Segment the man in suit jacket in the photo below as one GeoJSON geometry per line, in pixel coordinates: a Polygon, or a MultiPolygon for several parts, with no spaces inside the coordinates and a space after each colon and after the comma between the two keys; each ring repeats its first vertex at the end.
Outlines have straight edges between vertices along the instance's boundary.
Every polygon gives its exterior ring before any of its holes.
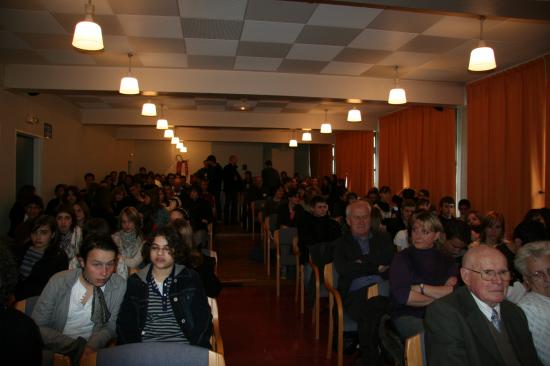
{"type": "Polygon", "coordinates": [[[461,275],[466,286],[455,291],[451,294],[436,301],[428,307],[425,319],[427,359],[430,365],[461,365],[480,366],[503,365],[541,365],[536,353],[525,315],[520,308],[505,299],[510,277],[506,259],[498,249],[483,245],[469,250],[464,257],[461,275]]]}

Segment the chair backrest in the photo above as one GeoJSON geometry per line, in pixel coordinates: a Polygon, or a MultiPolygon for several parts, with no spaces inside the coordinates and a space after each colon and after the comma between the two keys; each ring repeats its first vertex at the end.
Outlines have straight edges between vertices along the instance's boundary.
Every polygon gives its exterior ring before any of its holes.
{"type": "Polygon", "coordinates": [[[269,229],[272,233],[273,232],[277,229],[278,214],[274,213],[276,214],[271,214],[265,219],[269,219],[269,229]]]}
{"type": "MultiPolygon", "coordinates": [[[[107,348],[100,349],[97,353],[94,364],[98,366],[109,366],[113,365],[122,366],[145,366],[152,365],[175,366],[208,366],[210,359],[210,351],[206,348],[190,345],[178,343],[160,342],[147,342],[143,343],[136,343],[107,348]]],[[[89,366],[93,365],[89,359],[89,363],[83,362],[84,365],[89,366]]]]}
{"type": "Polygon", "coordinates": [[[338,284],[338,279],[339,277],[337,272],[334,267],[333,263],[326,263],[324,267],[324,275],[325,285],[327,288],[331,288],[337,290],[338,284]]]}
{"type": "Polygon", "coordinates": [[[294,237],[297,236],[297,229],[294,227],[284,227],[286,228],[279,229],[279,241],[280,245],[287,245],[291,246],[293,241],[294,237]]]}
{"type": "Polygon", "coordinates": [[[405,346],[405,366],[422,366],[426,365],[425,351],[424,344],[424,333],[422,332],[406,339],[405,346]]]}

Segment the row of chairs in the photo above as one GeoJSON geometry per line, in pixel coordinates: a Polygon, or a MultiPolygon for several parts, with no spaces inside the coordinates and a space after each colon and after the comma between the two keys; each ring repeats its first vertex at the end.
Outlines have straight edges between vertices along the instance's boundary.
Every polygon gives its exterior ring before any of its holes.
{"type": "MultiPolygon", "coordinates": [[[[315,297],[312,312],[312,322],[315,327],[315,340],[320,338],[320,297],[329,297],[329,323],[327,349],[326,358],[330,359],[332,355],[334,323],[333,311],[336,305],[337,321],[336,337],[337,341],[337,366],[343,366],[343,333],[357,331],[357,324],[344,313],[342,298],[337,289],[338,285],[338,274],[335,270],[332,263],[325,264],[323,269],[324,275],[324,287],[321,283],[320,269],[309,255],[309,263],[315,286],[315,297]]],[[[295,302],[300,301],[300,313],[304,313],[305,286],[304,265],[300,263],[300,251],[298,245],[298,236],[296,228],[289,228],[277,229],[273,223],[276,222],[276,215],[271,215],[263,220],[262,227],[264,258],[268,277],[270,277],[271,257],[271,248],[275,249],[276,265],[276,295],[280,297],[281,266],[292,264],[282,259],[289,256],[283,249],[290,249],[294,258],[294,265],[296,269],[295,288],[295,302]]],[[[423,348],[423,335],[419,334],[406,340],[405,347],[405,364],[411,366],[420,366],[425,365],[425,358],[423,348]]],[[[380,285],[376,284],[370,287],[366,297],[370,298],[379,295],[388,295],[389,290],[387,281],[380,285]]]]}

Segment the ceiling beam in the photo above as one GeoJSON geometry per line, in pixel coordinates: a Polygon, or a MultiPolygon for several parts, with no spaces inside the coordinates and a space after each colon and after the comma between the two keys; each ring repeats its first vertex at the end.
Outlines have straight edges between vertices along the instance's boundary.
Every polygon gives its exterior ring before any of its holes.
{"type": "MultiPolygon", "coordinates": [[[[394,80],[381,78],[264,72],[213,70],[136,68],[131,71],[139,80],[141,89],[155,91],[161,93],[198,93],[248,95],[279,96],[337,99],[361,99],[365,101],[385,101],[389,90],[394,86],[394,80]]],[[[121,67],[77,66],[7,65],[5,71],[5,89],[76,91],[117,91],[121,77],[128,71],[121,67]]],[[[400,85],[406,89],[409,102],[448,105],[462,105],[464,101],[464,87],[461,83],[408,80],[401,80],[400,85]]]]}

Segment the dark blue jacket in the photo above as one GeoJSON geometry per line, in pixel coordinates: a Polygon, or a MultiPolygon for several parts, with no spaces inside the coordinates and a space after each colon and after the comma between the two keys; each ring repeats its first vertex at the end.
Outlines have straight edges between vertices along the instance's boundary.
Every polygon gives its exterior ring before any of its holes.
{"type": "MultiPolygon", "coordinates": [[[[176,265],[175,271],[176,275],[170,288],[169,296],[174,315],[185,337],[189,340],[190,344],[209,348],[212,329],[212,315],[199,274],[191,269],[182,265],[176,265]]],[[[117,326],[117,344],[137,343],[142,341],[142,332],[145,326],[147,316],[149,291],[146,279],[150,264],[128,278],[127,290],[118,315],[117,326]]]]}

